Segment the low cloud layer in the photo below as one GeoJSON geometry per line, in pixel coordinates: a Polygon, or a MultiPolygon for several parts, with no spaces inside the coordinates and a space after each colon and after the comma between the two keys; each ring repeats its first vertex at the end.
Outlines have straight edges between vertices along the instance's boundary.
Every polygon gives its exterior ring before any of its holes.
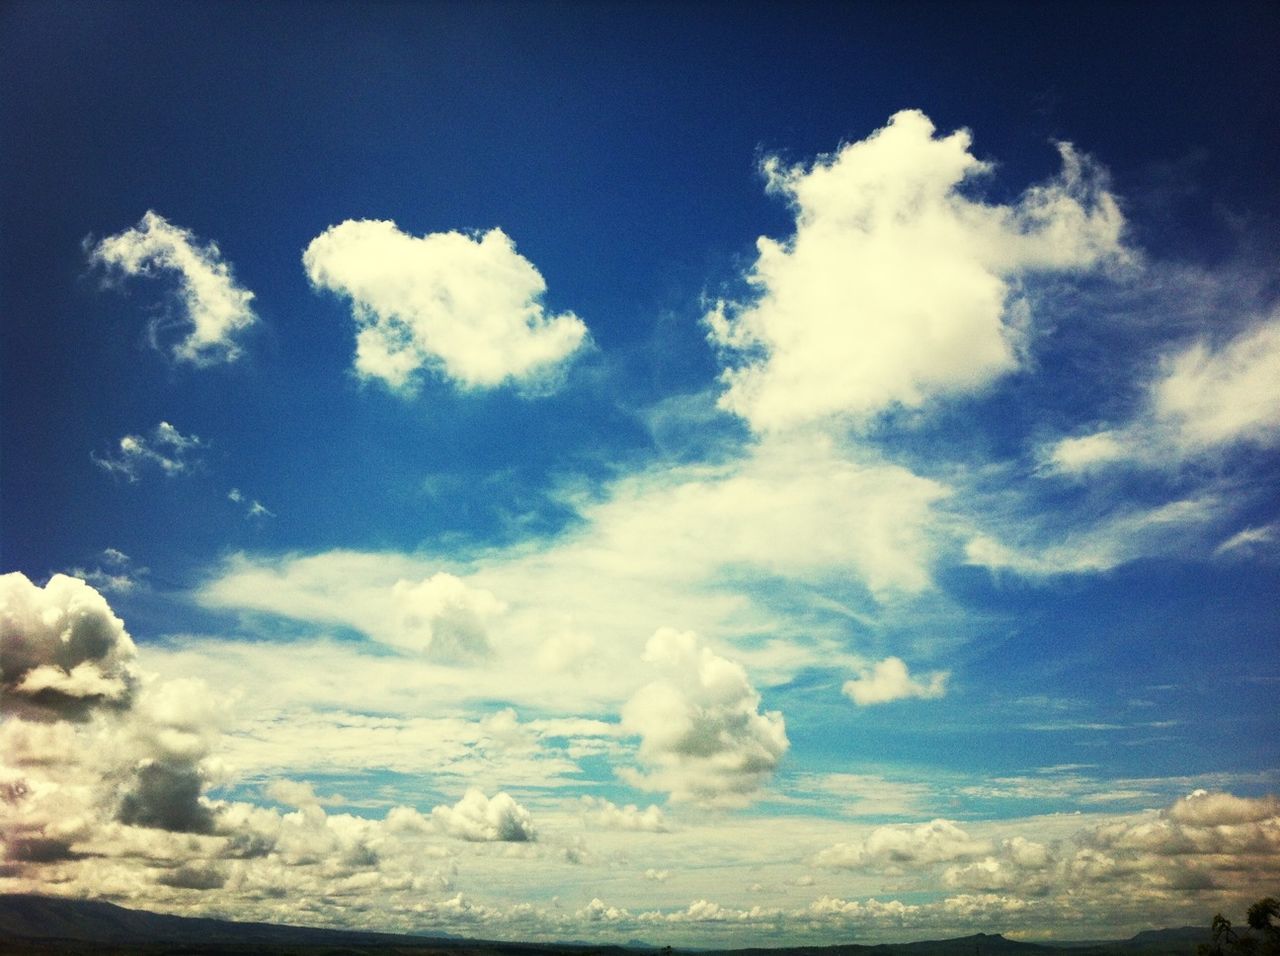
{"type": "Polygon", "coordinates": [[[173,317],[152,323],[152,338],[157,342],[173,340],[169,347],[173,359],[201,366],[236,360],[242,351],[236,337],[258,321],[250,305],[253,293],[237,285],[216,243],[202,243],[191,231],[172,224],[153,211],[147,211],[136,227],[105,238],[89,247],[90,260],[123,277],[171,275],[177,279],[178,311],[173,317]]]}
{"type": "Polygon", "coordinates": [[[505,383],[526,381],[548,373],[581,347],[588,337],[585,324],[572,313],[550,314],[540,302],[547,286],[536,267],[516,251],[513,241],[499,229],[472,235],[456,232],[435,233],[420,237],[408,235],[390,221],[348,220],[325,231],[308,245],[302,259],[309,279],[316,288],[332,291],[350,299],[357,328],[355,370],[362,378],[378,380],[393,390],[413,391],[422,370],[434,372],[463,388],[491,388],[505,383]]]}

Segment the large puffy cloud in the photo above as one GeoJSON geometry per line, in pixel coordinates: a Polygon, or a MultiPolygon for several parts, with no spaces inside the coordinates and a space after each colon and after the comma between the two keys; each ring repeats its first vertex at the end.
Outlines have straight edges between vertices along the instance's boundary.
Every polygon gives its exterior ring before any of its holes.
{"type": "Polygon", "coordinates": [[[465,388],[487,388],[544,374],[578,349],[586,339],[586,327],[573,313],[549,314],[540,301],[547,287],[537,268],[517,252],[511,239],[498,228],[476,236],[451,231],[418,237],[403,233],[390,221],[348,220],[325,231],[308,245],[302,259],[313,286],[349,297],[357,327],[355,369],[360,376],[380,380],[392,389],[412,390],[420,368],[429,367],[465,388]]]}
{"type": "Polygon", "coordinates": [[[95,707],[127,707],[137,678],[134,667],[136,647],[120,620],[99,593],[79,579],[55,574],[42,589],[17,572],[0,577],[0,710],[26,717],[86,717],[95,707]]]}
{"type": "Polygon", "coordinates": [[[638,756],[649,772],[625,771],[626,779],[639,788],[669,791],[672,800],[716,804],[739,804],[747,802],[771,776],[789,746],[782,715],[776,711],[760,712],[760,697],[741,666],[700,645],[694,633],[661,628],[646,645],[645,660],[662,668],[668,675],[638,690],[621,711],[623,728],[642,737],[638,756]]]}
{"type": "Polygon", "coordinates": [[[809,165],[785,166],[774,157],[764,164],[769,190],[787,197],[796,211],[796,233],[784,243],[760,237],[757,260],[746,278],[756,293],[747,302],[721,303],[707,316],[712,341],[741,363],[726,371],[721,406],[745,418],[756,431],[776,430],[835,415],[866,417],[893,406],[918,407],[932,397],[974,391],[1017,366],[1029,317],[1026,303],[1016,295],[1018,279],[1036,271],[1087,269],[1126,257],[1121,242],[1122,216],[1100,173],[1064,143],[1060,145],[1064,169],[1054,180],[1030,189],[1013,205],[982,204],[963,189],[992,168],[970,154],[970,134],[962,130],[940,138],[923,112],[896,113],[885,128],[809,165]]]}
{"type": "Polygon", "coordinates": [[[1280,378],[1280,312],[1275,312],[1224,342],[1216,344],[1202,340],[1166,356],[1147,387],[1141,408],[1134,420],[1118,427],[1062,439],[1042,450],[1045,473],[1079,476],[1117,466],[1170,467],[1238,445],[1273,447],[1280,442],[1280,391],[1274,385],[1280,378]]]}
{"type": "Polygon", "coordinates": [[[898,657],[888,657],[865,669],[857,678],[846,681],[842,688],[843,693],[859,706],[866,706],[910,698],[937,698],[945,695],[948,672],[942,671],[929,673],[923,681],[912,678],[907,665],[898,657]]]}
{"type": "Polygon", "coordinates": [[[527,842],[535,839],[535,830],[531,814],[507,793],[499,792],[489,799],[479,788],[470,788],[455,806],[438,805],[431,811],[431,820],[440,831],[450,836],[473,842],[527,842]]]}
{"type": "MultiPolygon", "coordinates": [[[[182,332],[170,350],[176,360],[202,365],[234,360],[242,353],[235,336],[256,322],[257,318],[250,305],[253,293],[237,285],[215,242],[204,244],[189,230],[173,225],[153,211],[147,211],[137,226],[101,240],[89,249],[90,260],[126,276],[151,276],[157,273],[171,273],[177,277],[183,314],[177,319],[182,332]]],[[[153,337],[158,338],[164,330],[153,324],[153,337]]]]}

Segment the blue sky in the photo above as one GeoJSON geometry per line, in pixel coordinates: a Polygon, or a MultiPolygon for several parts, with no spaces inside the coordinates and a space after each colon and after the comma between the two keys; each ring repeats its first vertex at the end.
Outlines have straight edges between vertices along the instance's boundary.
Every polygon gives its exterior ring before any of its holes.
{"type": "Polygon", "coordinates": [[[1022,4],[11,4],[0,7],[0,213],[3,548],[3,889],[103,897],[166,911],[492,937],[727,944],[863,941],[1002,930],[1027,936],[1097,937],[1240,910],[1280,877],[1277,728],[1280,369],[1275,11],[1266,5],[1022,4]]]}

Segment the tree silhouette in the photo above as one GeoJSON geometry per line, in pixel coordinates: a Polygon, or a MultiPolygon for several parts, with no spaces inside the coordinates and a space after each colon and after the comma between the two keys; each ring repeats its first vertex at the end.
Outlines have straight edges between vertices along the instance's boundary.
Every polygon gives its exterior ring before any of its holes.
{"type": "Polygon", "coordinates": [[[1280,925],[1276,924],[1280,916],[1280,903],[1274,897],[1265,897],[1250,906],[1247,913],[1247,923],[1258,935],[1236,932],[1229,920],[1219,913],[1214,916],[1211,925],[1212,944],[1201,944],[1198,950],[1201,956],[1280,956],[1280,925]]]}

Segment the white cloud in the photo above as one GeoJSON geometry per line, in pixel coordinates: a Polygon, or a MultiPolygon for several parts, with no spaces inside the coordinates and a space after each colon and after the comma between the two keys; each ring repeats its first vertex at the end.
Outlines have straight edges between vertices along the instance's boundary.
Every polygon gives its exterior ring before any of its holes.
{"type": "Polygon", "coordinates": [[[657,832],[667,832],[670,828],[662,809],[653,804],[642,810],[634,804],[619,806],[605,799],[592,797],[582,797],[584,819],[593,826],[605,829],[632,831],[657,832]]]}
{"type": "Polygon", "coordinates": [[[1028,190],[1014,206],[988,205],[971,198],[963,189],[992,168],[970,154],[970,135],[964,130],[939,138],[927,116],[917,111],[895,113],[886,127],[806,166],[787,167],[774,157],[763,164],[769,190],[787,197],[796,212],[796,233],[784,243],[761,236],[756,261],[747,278],[757,294],[747,302],[718,304],[708,316],[711,340],[740,362],[726,372],[720,406],[746,419],[756,431],[773,431],[839,414],[863,418],[896,405],[917,408],[932,397],[974,391],[1018,366],[1028,316],[1026,304],[1016,296],[1019,277],[1043,270],[1083,270],[1126,258],[1120,240],[1124,220],[1100,173],[1065,144],[1060,145],[1064,168],[1058,178],[1028,190]]]}
{"type": "Polygon", "coordinates": [[[910,698],[936,698],[944,696],[949,672],[943,671],[932,672],[924,677],[923,681],[912,678],[906,665],[899,657],[889,657],[875,663],[857,678],[846,681],[841,690],[858,706],[866,706],[910,698]]]}
{"type": "Polygon", "coordinates": [[[325,231],[308,245],[302,260],[313,286],[349,297],[357,327],[355,369],[360,376],[380,380],[391,389],[413,391],[418,371],[426,367],[465,388],[491,388],[508,381],[524,381],[547,373],[581,347],[587,336],[586,326],[572,313],[549,314],[541,303],[547,285],[536,267],[516,251],[513,241],[498,228],[472,236],[455,231],[416,237],[403,233],[390,221],[348,220],[325,231]]]}
{"type": "Polygon", "coordinates": [[[161,421],[152,431],[149,437],[133,434],[126,435],[119,440],[117,450],[103,457],[90,454],[95,464],[112,474],[121,475],[131,482],[136,482],[148,467],[158,468],[165,476],[171,477],[188,472],[193,465],[189,457],[192,450],[201,447],[201,440],[195,435],[184,435],[168,422],[161,421]]]}
{"type": "Polygon", "coordinates": [[[1183,499],[1148,508],[1127,509],[1068,530],[1057,540],[1046,534],[1046,540],[1011,546],[986,534],[975,535],[965,545],[966,563],[996,571],[1008,571],[1027,577],[1047,577],[1056,575],[1105,572],[1134,559],[1154,554],[1170,554],[1188,550],[1190,532],[1206,528],[1222,517],[1229,503],[1213,493],[1198,497],[1183,499]]]}
{"type": "Polygon", "coordinates": [[[1280,380],[1280,313],[1274,313],[1217,346],[1204,339],[1165,357],[1146,391],[1143,404],[1133,420],[1121,426],[1059,440],[1041,451],[1045,473],[1079,476],[1119,466],[1169,468],[1240,444],[1271,448],[1280,442],[1280,391],[1274,384],[1280,380]]]}
{"type": "Polygon", "coordinates": [[[417,583],[401,580],[392,587],[391,596],[397,626],[387,632],[390,642],[407,649],[419,651],[441,661],[463,661],[485,656],[489,651],[486,622],[505,611],[505,605],[487,591],[470,587],[457,577],[446,573],[438,573],[417,583]]]}
{"type": "Polygon", "coordinates": [[[88,569],[78,567],[67,569],[68,576],[83,580],[97,590],[122,594],[129,593],[145,585],[144,578],[150,573],[148,568],[134,565],[129,556],[115,548],[105,548],[99,556],[98,566],[88,569]]]}
{"type": "Polygon", "coordinates": [[[668,629],[657,630],[646,646],[645,661],[661,667],[669,676],[639,689],[622,709],[622,728],[641,737],[639,760],[649,768],[649,772],[624,771],[624,778],[635,787],[669,792],[672,800],[712,804],[741,804],[749,801],[772,774],[789,746],[781,713],[759,711],[760,697],[741,666],[700,645],[694,633],[668,629]]]}
{"type": "MultiPolygon", "coordinates": [[[[89,249],[90,260],[129,277],[171,273],[177,277],[183,313],[178,322],[183,331],[172,347],[172,355],[176,360],[205,365],[234,360],[242,353],[235,336],[254,324],[257,318],[250,306],[254,293],[237,286],[215,242],[204,244],[188,230],[173,225],[153,211],[148,211],[137,226],[102,240],[89,249]]],[[[153,325],[153,338],[163,330],[153,325]]]]}
{"type": "Polygon", "coordinates": [[[1244,528],[1221,542],[1214,550],[1214,556],[1232,555],[1247,555],[1271,545],[1280,538],[1280,523],[1273,523],[1268,525],[1244,528]]]}
{"type": "Polygon", "coordinates": [[[821,851],[813,858],[816,866],[841,868],[872,868],[885,869],[933,864],[977,856],[989,850],[989,843],[973,838],[953,822],[942,818],[918,825],[894,825],[877,828],[861,842],[837,844],[821,851]]]}
{"type": "Polygon", "coordinates": [[[535,831],[530,813],[505,792],[498,792],[490,799],[478,788],[470,788],[458,803],[451,807],[441,805],[432,809],[431,818],[438,830],[452,837],[473,842],[526,842],[535,840],[535,831]]]}
{"type": "Polygon", "coordinates": [[[227,499],[233,503],[245,506],[245,514],[247,518],[255,518],[276,517],[275,513],[270,510],[258,500],[248,498],[239,488],[231,488],[227,495],[227,499]]]}

